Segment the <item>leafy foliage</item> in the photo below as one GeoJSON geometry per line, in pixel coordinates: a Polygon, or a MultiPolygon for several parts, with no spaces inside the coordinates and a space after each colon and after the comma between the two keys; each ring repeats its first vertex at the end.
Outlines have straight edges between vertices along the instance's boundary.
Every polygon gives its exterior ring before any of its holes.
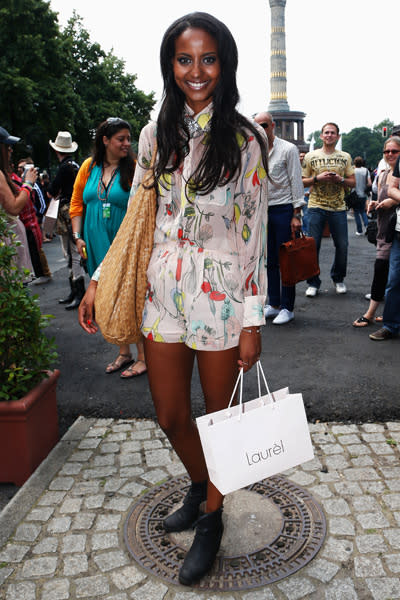
{"type": "Polygon", "coordinates": [[[353,159],[357,156],[361,156],[364,160],[366,165],[371,168],[375,168],[382,157],[383,147],[385,139],[382,134],[382,128],[386,125],[389,135],[394,124],[390,119],[385,119],[371,130],[365,127],[354,128],[347,134],[343,134],[342,144],[343,150],[350,153],[353,159]]]}
{"type": "Polygon", "coordinates": [[[82,19],[74,13],[64,31],[60,30],[56,15],[45,0],[10,0],[0,3],[0,105],[1,124],[13,134],[23,138],[26,147],[16,146],[15,161],[21,155],[32,154],[36,164],[47,167],[50,159],[56,159],[49,149],[48,140],[54,139],[59,130],[69,130],[79,145],[78,159],[86,158],[91,148],[93,133],[99,123],[109,116],[118,116],[127,120],[132,124],[133,138],[138,138],[140,130],[148,121],[154,102],[153,93],[147,95],[135,87],[136,76],[125,73],[125,63],[110,52],[106,54],[98,43],[91,42],[89,34],[83,26],[82,19]]]}
{"type": "Polygon", "coordinates": [[[31,296],[23,283],[24,274],[16,267],[14,258],[18,242],[7,221],[4,211],[0,208],[0,371],[0,400],[13,400],[21,398],[44,378],[57,357],[54,340],[47,338],[43,330],[49,323],[50,315],[42,315],[40,309],[37,296],[31,296]]]}
{"type": "MultiPolygon", "coordinates": [[[[358,127],[353,129],[348,133],[342,133],[342,149],[350,154],[354,160],[355,156],[361,156],[365,161],[366,166],[372,169],[376,167],[382,157],[383,146],[386,138],[383,137],[382,132],[383,127],[387,127],[387,131],[390,133],[394,124],[390,119],[385,119],[378,124],[374,126],[372,130],[366,127],[358,127]]],[[[322,142],[319,137],[321,132],[319,129],[307,138],[309,143],[313,134],[315,143],[315,149],[322,148],[322,142]]]]}
{"type": "Polygon", "coordinates": [[[70,79],[74,82],[74,90],[80,100],[80,104],[76,108],[79,114],[75,120],[75,129],[77,141],[80,145],[80,152],[85,156],[89,153],[93,131],[99,123],[109,116],[117,116],[126,120],[131,124],[133,138],[138,139],[140,131],[147,122],[154,103],[153,94],[147,95],[136,88],[135,84],[136,76],[125,73],[125,62],[117,57],[111,52],[106,54],[97,43],[92,43],[89,34],[83,25],[82,19],[74,13],[62,35],[67,61],[67,66],[70,79]]]}
{"type": "Polygon", "coordinates": [[[314,138],[314,149],[318,149],[322,147],[322,141],[320,138],[321,130],[317,130],[310,134],[307,141],[310,142],[312,138],[313,136],[314,138]]]}

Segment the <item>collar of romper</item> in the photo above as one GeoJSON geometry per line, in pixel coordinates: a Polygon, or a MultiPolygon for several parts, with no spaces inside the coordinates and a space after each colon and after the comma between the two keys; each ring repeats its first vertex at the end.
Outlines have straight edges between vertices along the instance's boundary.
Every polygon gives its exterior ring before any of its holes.
{"type": "Polygon", "coordinates": [[[185,108],[184,121],[187,128],[189,132],[190,137],[194,138],[204,134],[210,130],[210,124],[212,116],[212,102],[201,111],[195,115],[193,110],[185,103],[185,108]]]}

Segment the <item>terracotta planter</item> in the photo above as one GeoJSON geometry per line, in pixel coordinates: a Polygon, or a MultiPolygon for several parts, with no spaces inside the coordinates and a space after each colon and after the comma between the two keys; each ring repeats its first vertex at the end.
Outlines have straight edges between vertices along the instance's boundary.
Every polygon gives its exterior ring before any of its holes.
{"type": "Polygon", "coordinates": [[[22,399],[8,402],[0,402],[0,482],[11,482],[18,486],[22,485],[40,464],[59,440],[58,416],[56,398],[56,386],[60,371],[54,370],[48,379],[44,380],[22,399]]]}

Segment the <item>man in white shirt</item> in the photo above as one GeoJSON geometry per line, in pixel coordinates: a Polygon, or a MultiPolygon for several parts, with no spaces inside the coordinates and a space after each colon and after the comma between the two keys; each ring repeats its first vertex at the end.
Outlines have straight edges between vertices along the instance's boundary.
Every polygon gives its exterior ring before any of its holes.
{"type": "Polygon", "coordinates": [[[281,325],[291,321],[294,317],[295,286],[282,286],[281,282],[279,262],[279,248],[282,244],[290,240],[292,235],[301,230],[301,208],[304,203],[304,191],[298,150],[295,145],[275,136],[275,124],[270,113],[262,112],[255,115],[255,120],[264,130],[267,136],[269,145],[269,174],[272,181],[268,181],[268,225],[267,258],[268,293],[268,303],[265,308],[265,318],[273,318],[273,324],[281,325]]]}

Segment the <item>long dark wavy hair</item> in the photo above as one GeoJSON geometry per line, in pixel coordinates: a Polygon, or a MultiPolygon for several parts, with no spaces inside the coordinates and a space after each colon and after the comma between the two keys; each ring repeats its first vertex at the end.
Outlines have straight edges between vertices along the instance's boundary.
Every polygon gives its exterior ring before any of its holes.
{"type": "MultiPolygon", "coordinates": [[[[128,129],[131,133],[131,125],[126,121],[119,118],[109,118],[101,123],[96,130],[94,145],[92,156],[94,161],[97,165],[102,165],[106,158],[106,148],[103,141],[103,136],[105,136],[109,139],[123,129],[128,129]]],[[[123,190],[129,191],[131,187],[135,168],[135,157],[131,147],[127,156],[119,160],[120,179],[120,183],[123,190]]]]}
{"type": "Polygon", "coordinates": [[[222,186],[237,176],[241,165],[241,150],[237,138],[238,133],[242,135],[247,146],[249,135],[254,135],[260,145],[264,167],[268,173],[267,143],[253,124],[236,110],[239,97],[236,81],[238,58],[237,46],[228,28],[220,21],[211,15],[201,12],[194,12],[178,19],[168,28],[163,38],[160,51],[161,68],[164,84],[163,101],[157,121],[157,143],[159,157],[154,171],[157,178],[166,173],[170,173],[178,169],[184,159],[190,136],[184,121],[184,113],[185,95],[176,84],[173,71],[173,58],[175,54],[175,40],[188,28],[201,29],[216,39],[220,64],[220,77],[213,94],[213,111],[208,140],[202,159],[191,177],[191,184],[199,194],[207,194],[218,186],[222,186]]]}
{"type": "Polygon", "coordinates": [[[3,173],[5,177],[6,181],[12,192],[15,196],[17,193],[17,188],[13,183],[10,176],[10,167],[9,160],[8,145],[0,143],[0,169],[3,173]]]}

